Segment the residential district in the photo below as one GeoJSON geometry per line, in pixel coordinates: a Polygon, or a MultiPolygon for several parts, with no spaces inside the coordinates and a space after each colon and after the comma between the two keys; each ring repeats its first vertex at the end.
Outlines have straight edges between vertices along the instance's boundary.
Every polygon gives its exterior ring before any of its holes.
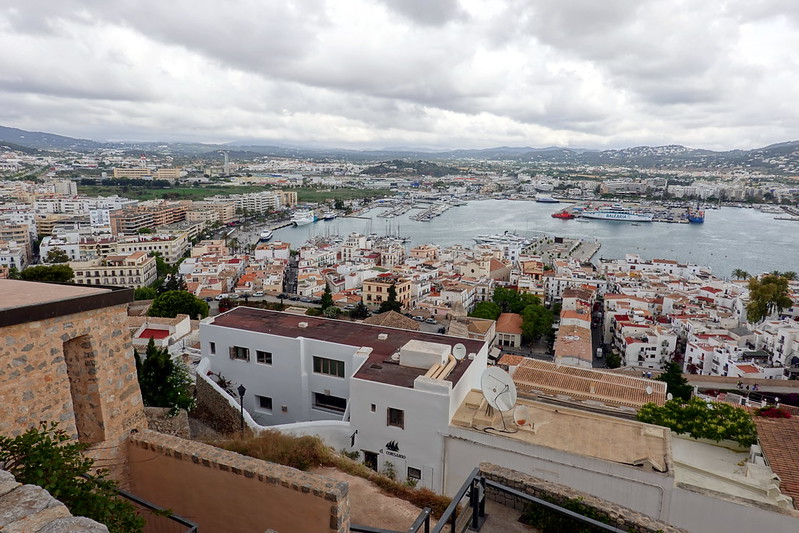
{"type": "MultiPolygon", "coordinates": [[[[345,169],[315,179],[309,162],[292,162],[296,174],[285,174],[286,161],[249,166],[229,180],[269,185],[260,191],[207,196],[200,200],[147,200],[79,194],[83,181],[58,177],[56,161],[49,161],[47,178],[0,181],[0,397],[6,409],[0,419],[0,436],[16,436],[44,421],[58,422],[127,491],[209,531],[333,531],[400,530],[437,519],[420,507],[418,520],[374,516],[375,496],[355,492],[353,481],[336,473],[301,470],[233,453],[208,436],[264,435],[274,428],[287,436],[317,436],[329,447],[408,488],[426,488],[450,498],[463,509],[459,519],[485,531],[508,531],[507,513],[523,507],[524,494],[558,503],[578,499],[623,531],[795,531],[799,525],[799,411],[788,404],[799,405],[799,283],[794,272],[715,277],[707,267],[629,253],[623,258],[593,260],[599,244],[552,235],[526,241],[508,233],[481,237],[475,245],[407,244],[401,236],[353,233],[290,243],[272,238],[277,227],[348,215],[377,204],[357,199],[299,205],[296,187],[313,182],[329,187],[348,185],[345,169]],[[689,394],[711,409],[734,405],[752,415],[756,439],[705,438],[641,420],[641,411],[668,405],[679,393],[657,377],[675,370],[688,378],[689,394]],[[143,354],[154,347],[190,370],[196,406],[182,419],[143,406],[133,350],[143,354]],[[208,303],[209,312],[162,317],[147,312],[164,287],[187,292],[208,303]],[[72,283],[49,284],[25,271],[68,265],[72,283]],[[783,283],[782,300],[770,299],[757,313],[758,287],[777,280],[783,283]],[[776,409],[783,417],[758,416],[776,409]]],[[[0,492],[0,522],[28,532],[80,521],[48,495],[35,496],[2,472],[0,492]]],[[[119,157],[115,178],[185,180],[187,171],[119,157]]],[[[449,203],[493,193],[502,178],[474,175],[452,178],[445,188],[449,203]]],[[[519,191],[542,195],[558,179],[516,175],[519,191]]],[[[394,178],[359,181],[359,188],[419,190],[419,184],[394,178]]],[[[598,192],[582,190],[577,180],[561,191],[585,201],[598,192]]],[[[654,179],[618,181],[628,187],[670,186],[654,179]]],[[[795,196],[795,190],[770,188],[769,194],[795,196]]],[[[104,530],[102,525],[85,523],[86,530],[104,530]]]]}

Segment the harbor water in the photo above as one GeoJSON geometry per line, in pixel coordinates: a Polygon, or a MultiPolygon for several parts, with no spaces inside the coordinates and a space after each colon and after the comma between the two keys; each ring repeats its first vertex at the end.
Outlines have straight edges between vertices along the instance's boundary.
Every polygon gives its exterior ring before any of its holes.
{"type": "Polygon", "coordinates": [[[311,237],[337,234],[345,236],[352,232],[400,235],[410,239],[409,246],[428,243],[446,246],[455,244],[474,245],[474,237],[481,234],[493,234],[510,231],[529,238],[545,235],[598,240],[602,245],[595,258],[623,258],[626,253],[638,254],[644,259],[663,258],[709,266],[717,276],[728,277],[734,269],[740,268],[754,274],[776,270],[785,271],[799,271],[799,222],[775,220],[774,215],[753,209],[728,207],[706,211],[705,222],[701,224],[640,223],[636,225],[626,222],[595,220],[584,222],[551,218],[551,214],[562,209],[565,205],[509,200],[481,200],[454,207],[425,223],[411,219],[419,210],[413,209],[400,216],[388,219],[376,216],[388,208],[376,208],[361,214],[359,218],[339,218],[298,227],[288,227],[274,231],[274,239],[289,242],[296,248],[311,237]]]}

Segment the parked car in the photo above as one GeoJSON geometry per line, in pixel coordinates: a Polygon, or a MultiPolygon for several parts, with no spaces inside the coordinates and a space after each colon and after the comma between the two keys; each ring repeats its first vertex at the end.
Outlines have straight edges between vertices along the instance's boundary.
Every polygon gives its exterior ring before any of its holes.
{"type": "Polygon", "coordinates": [[[279,299],[284,299],[288,298],[288,294],[284,293],[280,293],[278,296],[279,299]]]}
{"type": "Polygon", "coordinates": [[[345,311],[346,310],[350,310],[355,309],[356,306],[353,304],[348,304],[344,306],[345,311]]]}
{"type": "Polygon", "coordinates": [[[221,301],[222,299],[229,298],[229,295],[226,293],[222,293],[218,295],[215,298],[216,301],[221,301]]]}
{"type": "Polygon", "coordinates": [[[425,320],[424,317],[420,316],[414,316],[413,319],[414,320],[421,322],[423,322],[425,320]]]}
{"type": "Polygon", "coordinates": [[[434,318],[430,317],[425,320],[426,323],[431,324],[437,324],[437,322],[434,318]]]}
{"type": "Polygon", "coordinates": [[[264,291],[260,290],[262,291],[255,291],[252,296],[255,297],[263,297],[264,295],[264,291]]]}

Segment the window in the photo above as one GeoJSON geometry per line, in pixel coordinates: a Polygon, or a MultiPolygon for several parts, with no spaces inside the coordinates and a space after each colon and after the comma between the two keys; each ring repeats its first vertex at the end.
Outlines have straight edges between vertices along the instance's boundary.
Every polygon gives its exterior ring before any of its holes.
{"type": "Polygon", "coordinates": [[[414,480],[419,481],[421,478],[421,470],[417,468],[409,467],[407,469],[407,478],[410,480],[414,480]]]}
{"type": "Polygon", "coordinates": [[[230,346],[230,358],[235,359],[249,361],[249,348],[237,346],[230,346]]]}
{"type": "Polygon", "coordinates": [[[376,412],[376,404],[371,404],[371,412],[376,412]]]}
{"type": "Polygon", "coordinates": [[[404,411],[399,409],[392,408],[388,408],[387,413],[387,426],[393,426],[398,427],[404,430],[404,411]]]}
{"type": "Polygon", "coordinates": [[[346,410],[347,400],[344,398],[318,393],[314,393],[314,407],[343,413],[346,410]]]}
{"type": "Polygon", "coordinates": [[[273,353],[259,350],[256,350],[256,359],[257,363],[265,364],[270,365],[272,364],[272,354],[273,353]]]}
{"type": "Polygon", "coordinates": [[[344,362],[320,357],[313,357],[313,372],[317,373],[340,377],[345,377],[344,362]]]}
{"type": "Polygon", "coordinates": [[[216,353],[216,347],[215,342],[210,342],[209,344],[210,350],[210,354],[215,355],[216,353]]]}
{"type": "Polygon", "coordinates": [[[272,411],[272,397],[259,396],[257,395],[255,396],[259,410],[260,409],[272,411]]]}

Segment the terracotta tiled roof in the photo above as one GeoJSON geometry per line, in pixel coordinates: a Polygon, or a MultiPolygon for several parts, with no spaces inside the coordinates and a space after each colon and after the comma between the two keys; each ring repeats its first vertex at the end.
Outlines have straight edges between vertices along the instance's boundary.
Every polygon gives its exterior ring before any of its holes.
{"type": "Polygon", "coordinates": [[[397,328],[416,331],[420,329],[418,322],[401,314],[394,311],[389,311],[387,312],[377,314],[365,319],[364,323],[381,326],[397,328]]]}
{"type": "Polygon", "coordinates": [[[623,406],[637,408],[651,402],[662,405],[666,402],[666,384],[663,382],[633,377],[577,367],[555,364],[543,361],[526,358],[519,365],[512,378],[520,392],[536,392],[551,396],[565,395],[578,400],[591,400],[603,402],[608,405],[623,406]],[[647,394],[647,387],[651,387],[652,394],[647,394]]]}
{"type": "Polygon", "coordinates": [[[794,413],[793,417],[789,419],[774,419],[756,416],[753,417],[757,429],[758,439],[765,457],[770,467],[781,479],[780,488],[783,493],[793,498],[795,508],[799,508],[799,455],[795,452],[799,444],[799,414],[794,413]]]}
{"type": "Polygon", "coordinates": [[[515,313],[502,313],[497,320],[496,332],[514,334],[521,334],[522,316],[515,313]]]}

